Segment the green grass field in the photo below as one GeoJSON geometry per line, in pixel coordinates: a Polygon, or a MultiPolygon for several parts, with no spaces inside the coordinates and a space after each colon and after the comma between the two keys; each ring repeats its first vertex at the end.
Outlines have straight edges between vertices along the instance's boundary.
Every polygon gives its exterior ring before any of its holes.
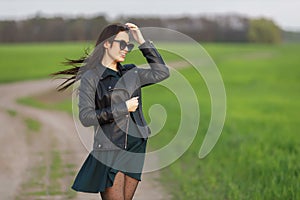
{"type": "MultiPolygon", "coordinates": [[[[226,89],[227,97],[227,115],[225,125],[221,137],[212,152],[203,160],[198,159],[198,152],[210,119],[210,105],[209,96],[203,80],[200,75],[196,74],[194,68],[186,68],[179,70],[190,82],[197,94],[201,111],[201,121],[198,134],[192,145],[179,160],[163,170],[161,178],[175,199],[222,199],[226,200],[259,199],[300,199],[300,162],[298,161],[300,151],[299,126],[300,74],[300,56],[299,58],[300,44],[265,45],[251,44],[204,44],[205,48],[215,61],[222,75],[226,89]]],[[[0,81],[4,82],[46,77],[50,73],[62,68],[59,64],[65,57],[77,58],[88,45],[80,43],[74,44],[68,43],[64,44],[38,44],[4,45],[0,47],[1,56],[0,63],[1,72],[0,81]]],[[[159,103],[165,107],[168,115],[167,122],[161,133],[151,138],[150,143],[152,148],[159,148],[165,145],[174,137],[180,121],[180,111],[178,102],[173,94],[159,85],[144,88],[144,107],[146,118],[148,108],[153,104],[159,103]]],[[[176,60],[176,56],[164,53],[165,60],[176,60]]],[[[181,47],[190,51],[187,44],[181,47]]],[[[137,62],[141,62],[140,57],[137,62]]]]}
{"type": "Polygon", "coordinates": [[[0,82],[9,82],[23,80],[45,78],[49,74],[59,70],[64,69],[64,66],[60,63],[64,61],[64,58],[75,58],[80,57],[85,48],[89,47],[91,45],[88,43],[65,43],[61,44],[55,43],[33,43],[31,44],[2,44],[0,47],[1,58],[0,61],[1,70],[0,77],[0,82]]]}

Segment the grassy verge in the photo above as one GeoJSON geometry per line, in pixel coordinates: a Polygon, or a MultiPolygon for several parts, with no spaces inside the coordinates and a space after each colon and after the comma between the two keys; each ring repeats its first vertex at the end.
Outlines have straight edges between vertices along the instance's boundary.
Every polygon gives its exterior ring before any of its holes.
{"type": "MultiPolygon", "coordinates": [[[[17,197],[18,200],[33,199],[49,199],[55,198],[72,199],[76,196],[76,192],[72,191],[70,188],[65,186],[64,179],[70,179],[70,176],[74,177],[74,170],[75,166],[72,164],[66,164],[63,162],[62,155],[64,152],[57,151],[55,147],[55,142],[53,139],[49,138],[51,141],[53,150],[49,149],[50,150],[44,149],[39,152],[35,153],[35,158],[39,158],[35,161],[35,163],[27,172],[28,177],[25,182],[23,182],[21,191],[17,197]]],[[[35,142],[31,142],[33,146],[35,142]]],[[[35,138],[30,138],[33,140],[35,138]]]]}
{"type": "Polygon", "coordinates": [[[72,104],[72,99],[68,98],[58,102],[54,102],[50,104],[48,103],[46,103],[34,97],[25,97],[17,100],[17,102],[21,104],[30,106],[43,109],[54,110],[59,110],[67,112],[70,114],[72,114],[72,107],[71,102],[72,104]]]}
{"type": "Polygon", "coordinates": [[[5,111],[11,116],[14,117],[17,115],[17,112],[14,110],[9,109],[5,111]]]}
{"type": "Polygon", "coordinates": [[[30,118],[25,118],[24,120],[28,130],[31,131],[35,132],[39,132],[41,128],[41,123],[38,121],[34,119],[30,118]]]}

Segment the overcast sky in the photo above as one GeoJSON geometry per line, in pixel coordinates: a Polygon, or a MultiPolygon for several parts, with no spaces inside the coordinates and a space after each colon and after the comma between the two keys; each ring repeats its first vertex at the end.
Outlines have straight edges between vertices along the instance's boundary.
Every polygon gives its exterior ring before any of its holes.
{"type": "Polygon", "coordinates": [[[46,16],[62,15],[67,16],[75,16],[82,15],[91,16],[101,14],[105,14],[108,18],[113,18],[120,15],[141,15],[145,16],[154,15],[159,15],[163,16],[170,15],[174,16],[187,15],[205,15],[231,13],[241,14],[250,17],[260,17],[262,16],[272,18],[278,25],[287,30],[300,30],[300,0],[204,0],[139,0],[129,0],[125,1],[107,0],[0,0],[1,4],[0,9],[0,19],[20,19],[34,16],[38,12],[46,16]]]}

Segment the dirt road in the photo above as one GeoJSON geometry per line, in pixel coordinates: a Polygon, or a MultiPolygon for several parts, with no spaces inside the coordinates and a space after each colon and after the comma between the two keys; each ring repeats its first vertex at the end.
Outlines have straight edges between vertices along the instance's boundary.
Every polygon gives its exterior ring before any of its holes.
{"type": "MultiPolygon", "coordinates": [[[[39,109],[18,104],[16,100],[22,97],[34,95],[47,91],[51,91],[57,86],[57,82],[49,80],[38,80],[32,81],[13,83],[0,85],[0,153],[0,200],[11,200],[16,199],[20,200],[41,199],[86,199],[90,200],[99,199],[99,195],[76,193],[70,190],[71,185],[75,175],[88,154],[88,152],[81,142],[77,134],[72,117],[66,113],[39,109]],[[28,124],[31,120],[41,125],[37,130],[31,130],[28,124]]],[[[157,171],[154,173],[148,173],[143,175],[143,180],[139,186],[135,198],[136,200],[169,199],[169,195],[164,192],[156,179],[159,175],[157,171]]]]}

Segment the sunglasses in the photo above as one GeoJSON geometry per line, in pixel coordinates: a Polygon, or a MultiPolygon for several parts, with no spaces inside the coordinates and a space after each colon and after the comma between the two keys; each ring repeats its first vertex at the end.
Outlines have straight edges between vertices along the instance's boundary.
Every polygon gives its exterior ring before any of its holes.
{"type": "Polygon", "coordinates": [[[127,47],[129,53],[134,47],[134,44],[130,43],[127,44],[127,42],[123,40],[113,40],[114,42],[118,42],[120,45],[120,50],[123,50],[127,47]]]}

